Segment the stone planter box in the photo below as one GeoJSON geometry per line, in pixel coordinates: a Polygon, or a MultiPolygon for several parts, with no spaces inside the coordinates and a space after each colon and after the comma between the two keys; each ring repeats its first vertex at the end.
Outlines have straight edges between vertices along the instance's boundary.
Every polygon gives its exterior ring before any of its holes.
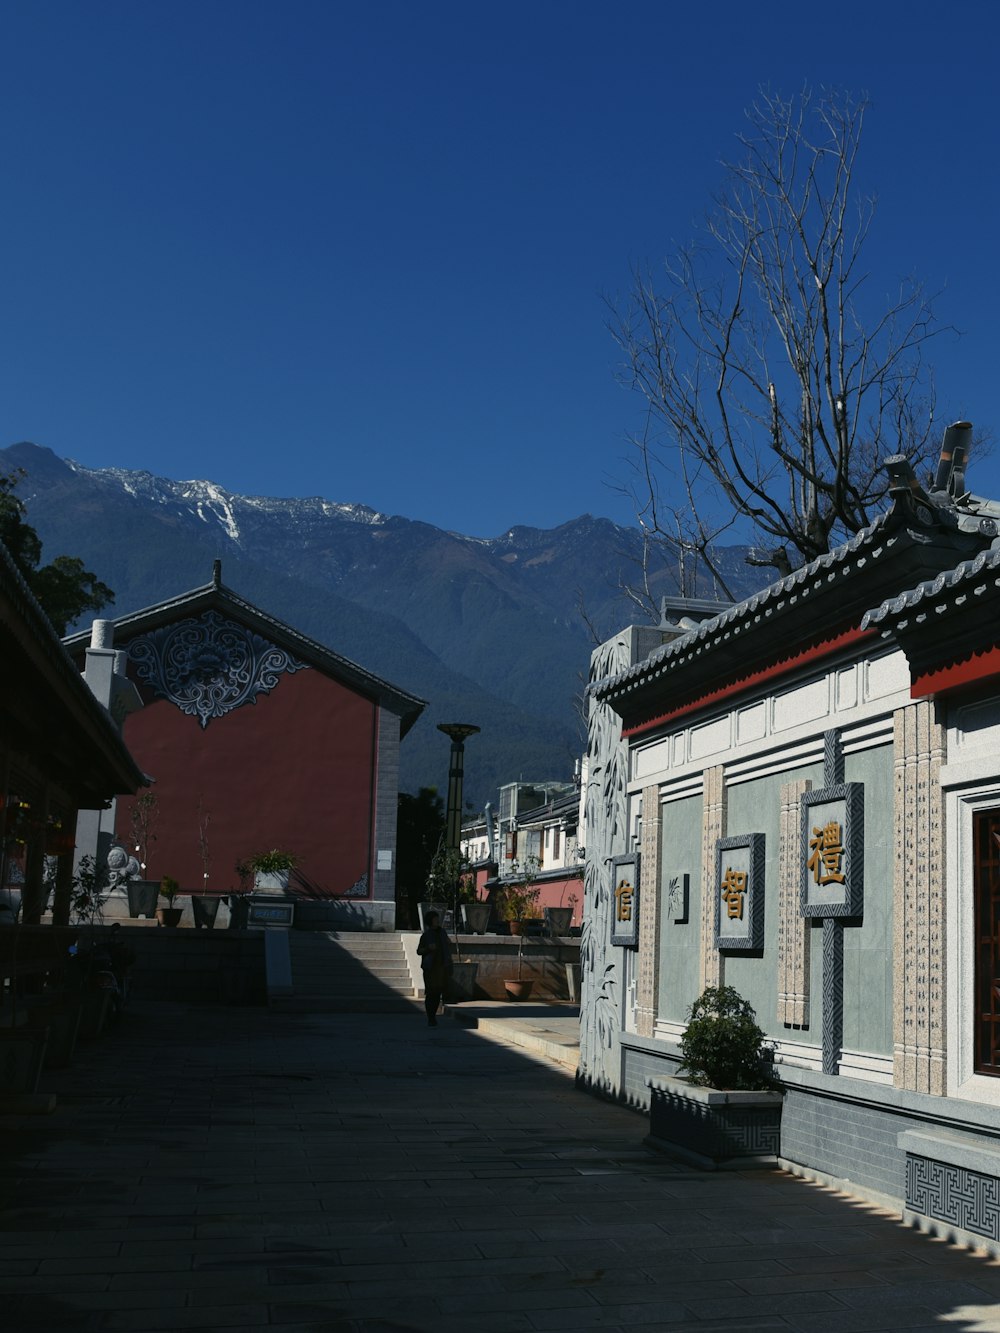
{"type": "Polygon", "coordinates": [[[478,964],[473,962],[454,962],[450,987],[449,1002],[455,1001],[460,1002],[474,999],[476,994],[476,977],[478,969],[478,964]]]}
{"type": "Polygon", "coordinates": [[[255,876],[255,894],[262,894],[283,895],[287,894],[289,879],[289,870],[269,872],[257,872],[255,876]]]}
{"type": "Polygon", "coordinates": [[[129,880],[126,884],[128,907],[130,917],[137,918],[142,916],[152,920],[158,904],[159,890],[159,881],[129,880]]]}
{"type": "Polygon", "coordinates": [[[417,904],[421,932],[427,928],[426,919],[433,911],[439,915],[439,925],[450,934],[452,930],[452,914],[445,904],[430,902],[421,902],[417,904]]]}
{"type": "Polygon", "coordinates": [[[544,918],[549,931],[554,936],[563,937],[568,935],[571,927],[573,907],[544,907],[544,918]]]}
{"type": "Polygon", "coordinates": [[[192,895],[191,900],[194,925],[198,929],[210,929],[214,927],[219,910],[220,898],[214,895],[192,895]]]}
{"type": "Polygon", "coordinates": [[[646,1141],[649,1146],[705,1169],[740,1169],[752,1166],[775,1165],[780,1153],[780,1128],[783,1094],[780,1090],[758,1091],[724,1091],[695,1086],[683,1078],[657,1077],[646,1081],[650,1091],[650,1133],[646,1141]]]}
{"type": "Polygon", "coordinates": [[[464,928],[467,933],[481,935],[487,933],[492,909],[490,903],[480,902],[478,903],[461,903],[461,912],[464,928]]]}

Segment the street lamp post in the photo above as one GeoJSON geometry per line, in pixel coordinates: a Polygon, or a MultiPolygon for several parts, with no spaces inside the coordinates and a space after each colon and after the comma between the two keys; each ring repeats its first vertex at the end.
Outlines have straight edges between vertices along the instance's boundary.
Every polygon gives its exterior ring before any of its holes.
{"type": "Polygon", "coordinates": [[[464,743],[467,738],[480,732],[480,727],[471,724],[443,723],[438,725],[438,730],[450,737],[452,743],[450,755],[448,791],[446,810],[445,846],[449,849],[459,849],[461,834],[464,770],[464,743]]]}

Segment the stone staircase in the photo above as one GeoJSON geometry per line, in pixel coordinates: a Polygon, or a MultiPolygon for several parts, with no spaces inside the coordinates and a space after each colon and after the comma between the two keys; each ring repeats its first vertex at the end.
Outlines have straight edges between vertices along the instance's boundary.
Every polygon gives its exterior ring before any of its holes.
{"type": "Polygon", "coordinates": [[[293,992],[291,996],[273,1000],[272,1007],[288,1012],[348,1012],[389,1013],[412,1012],[415,1001],[412,982],[399,933],[382,932],[304,931],[290,930],[289,941],[293,992]]]}

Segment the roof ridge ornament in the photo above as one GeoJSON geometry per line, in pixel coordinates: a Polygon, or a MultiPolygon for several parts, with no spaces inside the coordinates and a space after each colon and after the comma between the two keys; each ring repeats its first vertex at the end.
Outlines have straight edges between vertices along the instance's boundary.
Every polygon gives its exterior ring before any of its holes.
{"type": "Polygon", "coordinates": [[[965,489],[965,471],[971,447],[973,427],[970,421],[958,421],[945,429],[937,469],[928,491],[922,487],[905,455],[892,455],[883,463],[889,477],[889,494],[893,502],[892,514],[899,520],[915,522],[922,528],[935,527],[991,539],[995,538],[1000,530],[1000,503],[974,495],[965,489]]]}

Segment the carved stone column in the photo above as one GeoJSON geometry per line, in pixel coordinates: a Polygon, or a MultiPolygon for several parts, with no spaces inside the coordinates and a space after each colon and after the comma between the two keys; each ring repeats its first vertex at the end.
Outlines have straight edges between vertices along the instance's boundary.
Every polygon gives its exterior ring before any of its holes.
{"type": "Polygon", "coordinates": [[[717,840],[725,835],[727,819],[727,796],[724,767],[720,765],[704,771],[702,858],[701,951],[699,979],[701,991],[707,987],[724,985],[724,958],[715,947],[715,901],[716,847],[717,840]]]}
{"type": "Polygon", "coordinates": [[[810,921],[802,916],[800,909],[801,876],[802,872],[800,797],[812,787],[811,780],[803,779],[782,785],[780,795],[780,827],[778,865],[778,983],[777,1022],[789,1027],[808,1028],[810,1020],[810,921]]]}
{"type": "Polygon", "coordinates": [[[894,1085],[900,1088],[943,1096],[945,1089],[946,1021],[945,1008],[945,888],[943,803],[939,771],[944,758],[945,739],[933,701],[922,701],[900,709],[894,714],[894,770],[895,776],[893,912],[894,1085]]]}
{"type": "Polygon", "coordinates": [[[656,1013],[659,955],[659,921],[661,884],[661,812],[658,787],[654,785],[643,789],[639,908],[639,941],[637,965],[636,1013],[635,1018],[637,1035],[653,1037],[656,1013]]]}

